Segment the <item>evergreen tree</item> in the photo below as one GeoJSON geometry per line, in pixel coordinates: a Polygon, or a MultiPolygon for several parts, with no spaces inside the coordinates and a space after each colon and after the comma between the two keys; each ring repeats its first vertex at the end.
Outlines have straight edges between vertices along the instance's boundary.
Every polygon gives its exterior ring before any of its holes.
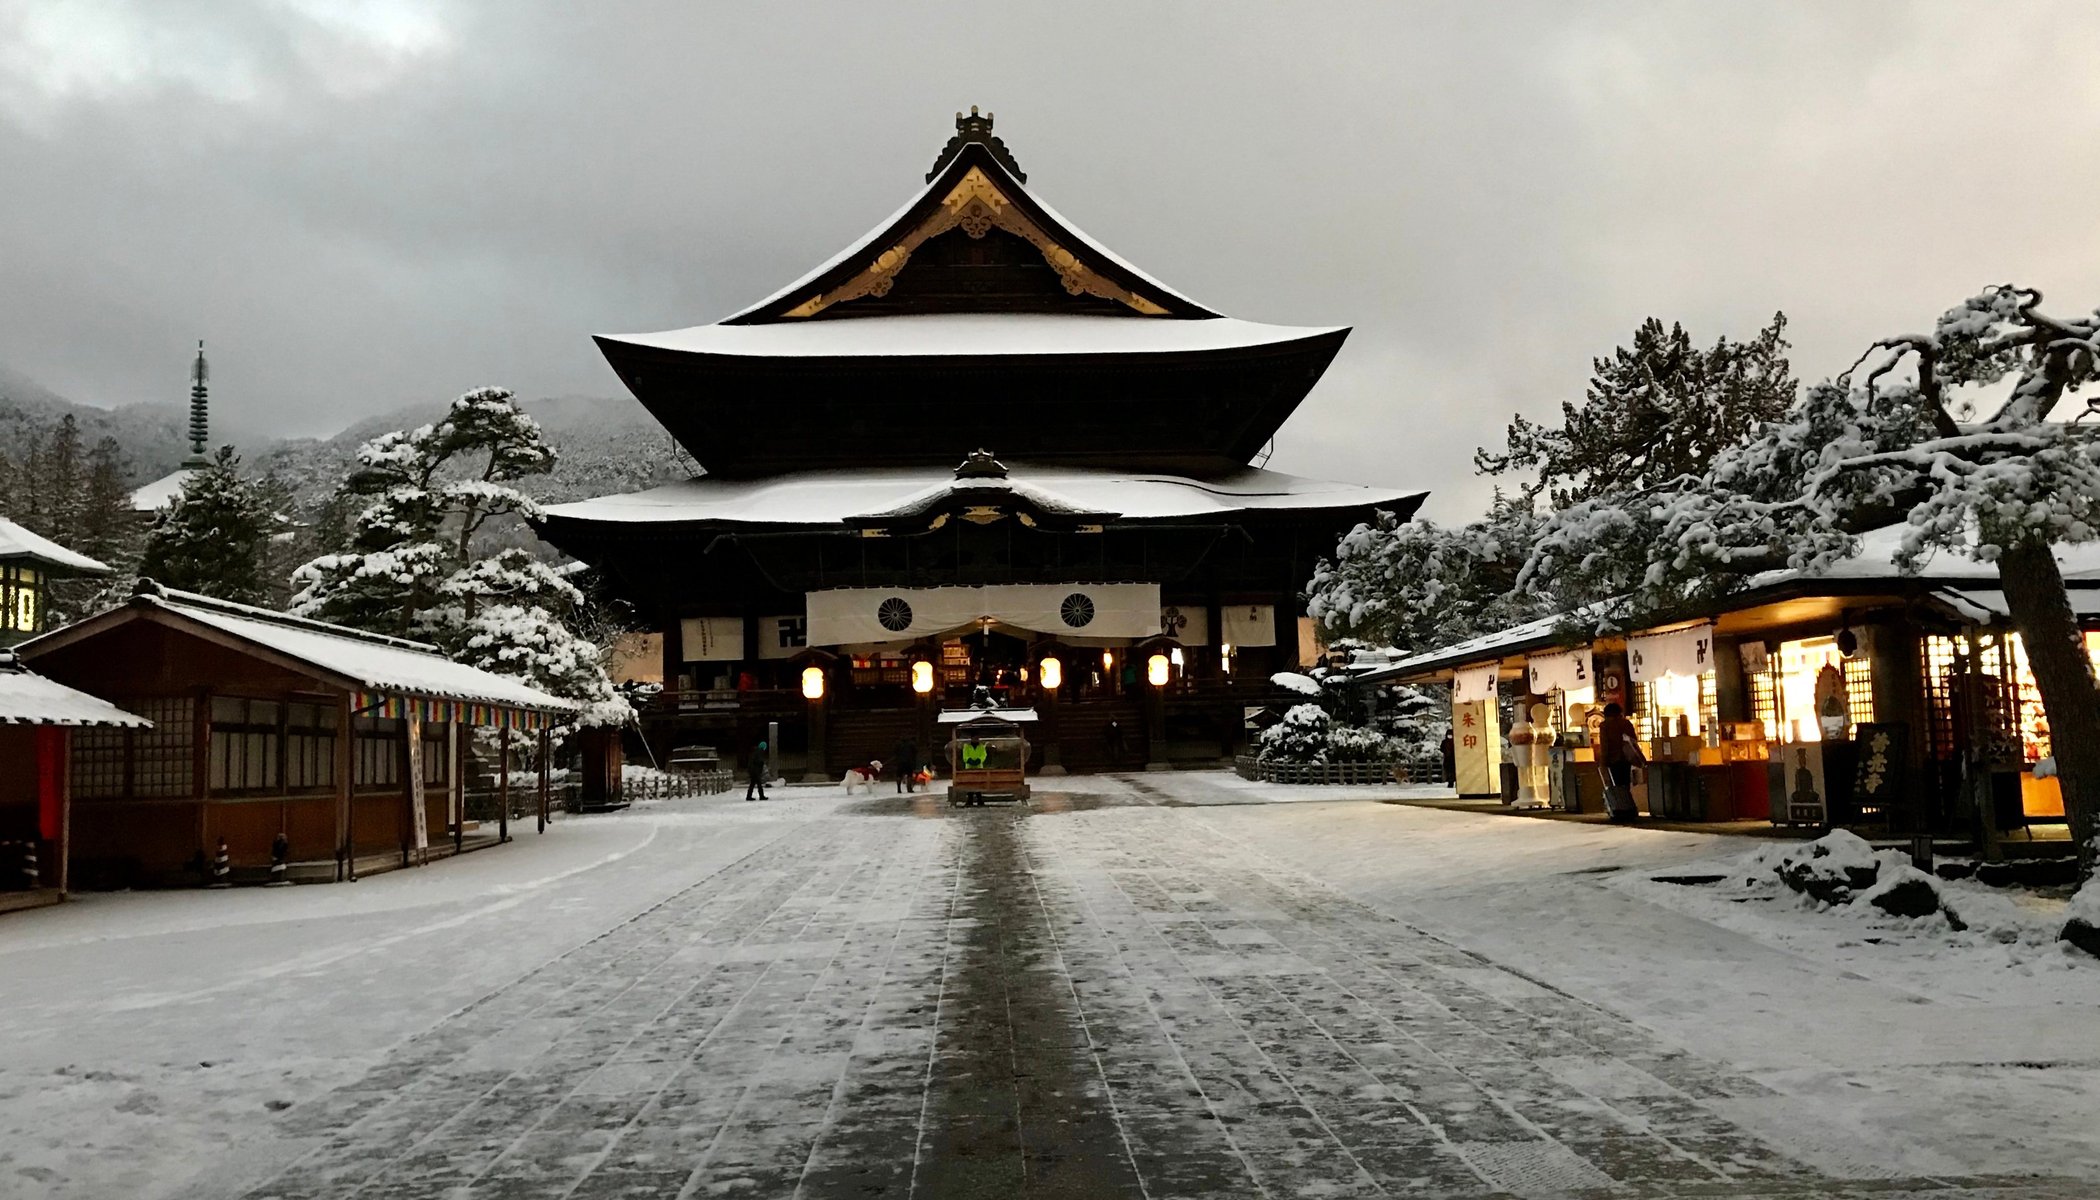
{"type": "Polygon", "coordinates": [[[1739,343],[1722,337],[1707,351],[1696,348],[1682,326],[1648,318],[1636,331],[1631,348],[1619,347],[1610,358],[1593,359],[1593,376],[1582,402],[1563,402],[1561,428],[1548,428],[1517,415],[1508,429],[1505,452],[1476,451],[1476,467],[1483,475],[1532,474],[1522,494],[1528,500],[1544,494],[1554,508],[1646,488],[1703,472],[1715,454],[1745,437],[1758,423],[1779,418],[1795,398],[1796,387],[1786,355],[1785,316],[1781,313],[1751,341],[1739,343]]]}
{"type": "Polygon", "coordinates": [[[1403,521],[1384,513],[1343,536],[1333,557],[1319,562],[1309,587],[1308,614],[1322,622],[1332,637],[1352,638],[1370,645],[1416,650],[1431,648],[1539,616],[1542,601],[1517,589],[1516,578],[1530,552],[1538,521],[1527,501],[1506,497],[1498,489],[1485,519],[1450,528],[1425,520],[1403,521]]]}
{"type": "Polygon", "coordinates": [[[76,549],[121,569],[137,554],[136,522],[132,518],[128,470],[116,438],[105,436],[89,451],[82,492],[80,524],[76,549]]]}
{"type": "Polygon", "coordinates": [[[86,470],[77,420],[72,413],[63,416],[48,442],[42,448],[34,485],[38,496],[40,533],[64,545],[73,546],[79,544],[86,470]]]}
{"type": "Polygon", "coordinates": [[[258,488],[238,476],[239,459],[230,447],[222,447],[208,465],[194,470],[171,505],[156,517],[140,566],[140,573],[165,585],[241,603],[262,604],[269,599],[262,575],[264,553],[271,526],[271,512],[258,488]]]}
{"type": "Polygon", "coordinates": [[[480,544],[491,520],[505,515],[535,516],[537,506],[511,483],[550,470],[556,457],[534,421],[519,410],[508,390],[485,387],[458,397],[440,422],[414,430],[387,433],[362,445],[337,511],[359,504],[341,551],[320,554],[294,572],[293,611],[376,631],[430,639],[458,659],[527,680],[544,689],[587,704],[586,724],[621,723],[632,714],[612,689],[599,647],[573,634],[563,620],[585,602],[567,574],[515,549],[484,556],[480,544]]]}

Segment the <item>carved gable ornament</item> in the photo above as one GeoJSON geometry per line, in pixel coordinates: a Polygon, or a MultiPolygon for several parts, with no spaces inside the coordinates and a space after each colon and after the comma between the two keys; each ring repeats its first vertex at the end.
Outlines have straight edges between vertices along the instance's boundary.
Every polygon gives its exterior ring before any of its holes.
{"type": "Polygon", "coordinates": [[[811,298],[782,314],[789,318],[806,318],[822,312],[836,304],[866,296],[885,296],[915,250],[927,240],[958,228],[967,236],[979,240],[996,227],[1031,243],[1057,273],[1067,293],[1112,299],[1146,315],[1167,316],[1167,310],[1144,296],[1123,287],[1092,270],[1079,257],[1055,241],[1020,209],[980,168],[971,166],[928,218],[879,255],[867,267],[837,287],[811,298]]]}

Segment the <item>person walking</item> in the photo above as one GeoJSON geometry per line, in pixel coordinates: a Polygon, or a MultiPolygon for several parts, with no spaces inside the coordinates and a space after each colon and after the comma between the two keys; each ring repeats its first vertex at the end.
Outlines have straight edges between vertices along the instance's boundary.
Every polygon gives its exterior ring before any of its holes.
{"type": "Polygon", "coordinates": [[[758,800],[762,801],[766,799],[765,788],[769,771],[768,751],[770,746],[766,740],[759,740],[747,760],[747,771],[748,775],[746,801],[758,800]]]}
{"type": "Polygon", "coordinates": [[[893,760],[896,764],[898,793],[915,792],[920,768],[917,744],[913,738],[901,739],[893,751],[893,760]]]}
{"type": "Polygon", "coordinates": [[[1609,819],[1616,823],[1628,823],[1637,819],[1638,813],[1630,788],[1633,768],[1646,762],[1635,725],[1625,716],[1621,705],[1615,702],[1607,704],[1598,732],[1597,758],[1605,774],[1605,800],[1609,819]]]}
{"type": "Polygon", "coordinates": [[[1106,749],[1112,766],[1119,768],[1127,753],[1124,731],[1117,720],[1111,718],[1107,723],[1105,731],[1106,749]]]}

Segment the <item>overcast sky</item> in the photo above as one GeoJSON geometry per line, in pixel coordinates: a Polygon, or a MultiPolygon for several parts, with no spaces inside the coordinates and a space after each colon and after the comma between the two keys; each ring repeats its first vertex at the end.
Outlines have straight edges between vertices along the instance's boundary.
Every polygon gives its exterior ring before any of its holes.
{"type": "Polygon", "coordinates": [[[1815,379],[1843,369],[1870,338],[1920,326],[1985,283],[2039,285],[2061,310],[2100,306],[2100,4],[1253,4],[545,3],[512,0],[0,0],[0,362],[84,403],[180,400],[195,338],[212,347],[215,407],[241,428],[326,433],[357,417],[497,381],[527,396],[621,392],[587,335],[703,324],[772,291],[867,229],[915,190],[961,107],[985,106],[1042,197],[1123,255],[1209,305],[1251,320],[1356,326],[1341,358],[1282,434],[1273,467],[1434,490],[1432,516],[1470,517],[1486,497],[1469,456],[1516,412],[1550,415],[1645,315],[1682,320],[1699,339],[1751,335],[1779,308],[1791,316],[1797,374],[1815,379]]]}

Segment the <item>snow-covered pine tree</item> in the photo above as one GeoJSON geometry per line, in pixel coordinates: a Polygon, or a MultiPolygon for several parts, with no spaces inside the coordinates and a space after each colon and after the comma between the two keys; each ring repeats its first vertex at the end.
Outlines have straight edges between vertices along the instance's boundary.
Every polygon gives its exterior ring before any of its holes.
{"type": "Polygon", "coordinates": [[[1528,501],[1506,497],[1498,489],[1486,518],[1453,528],[1422,520],[1403,521],[1382,513],[1373,521],[1359,524],[1341,539],[1332,558],[1321,560],[1309,585],[1308,612],[1335,637],[1403,649],[1427,649],[1539,616],[1540,601],[1516,589],[1516,577],[1527,558],[1538,522],[1528,501]]]}
{"type": "Polygon", "coordinates": [[[1858,530],[1888,518],[1906,523],[1899,560],[1907,568],[1937,549],[1996,564],[2013,626],[2020,634],[2048,717],[2069,821],[2085,875],[2093,871],[2100,800],[2100,693],[2051,547],[2100,539],[2100,420],[2100,403],[2066,418],[2067,396],[2100,381],[2100,312],[2067,319],[2041,313],[2039,291],[2007,285],[1990,288],[1943,314],[1932,331],[1878,341],[1845,376],[1810,390],[1785,416],[1719,456],[1706,471],[1623,501],[1580,503],[1552,517],[1523,573],[1526,587],[1619,593],[1605,620],[1671,612],[1691,600],[1728,592],[1754,570],[1782,565],[1815,572],[1858,552],[1858,530]],[[1984,417],[1976,414],[1977,390],[2009,379],[2014,386],[1984,417]]]}
{"type": "Polygon", "coordinates": [[[318,555],[294,572],[293,612],[363,628],[431,640],[456,657],[530,682],[587,705],[585,724],[619,723],[632,716],[606,676],[599,648],[573,634],[563,621],[584,599],[564,573],[515,548],[484,557],[478,542],[491,520],[503,515],[533,516],[538,507],[513,483],[551,469],[556,457],[534,420],[518,409],[511,391],[484,387],[457,397],[440,421],[414,430],[386,433],[362,445],[344,493],[365,503],[349,525],[346,550],[318,555]]]}
{"type": "Polygon", "coordinates": [[[1476,469],[1487,475],[1525,474],[1531,477],[1521,494],[1528,501],[1543,495],[1554,508],[1641,489],[1702,472],[1716,452],[1743,439],[1757,424],[1781,417],[1798,391],[1786,354],[1785,315],[1781,312],[1749,342],[1733,342],[1723,336],[1710,349],[1699,350],[1682,327],[1650,318],[1636,329],[1631,348],[1620,346],[1610,358],[1593,359],[1593,374],[1583,401],[1563,402],[1561,428],[1549,428],[1517,415],[1508,429],[1506,451],[1476,451],[1476,469]]]}
{"type": "Polygon", "coordinates": [[[173,502],[157,516],[139,565],[140,573],[168,586],[242,603],[259,604],[268,598],[262,572],[262,558],[272,519],[268,504],[254,484],[239,477],[239,459],[230,447],[222,447],[208,464],[191,473],[173,502]]]}

